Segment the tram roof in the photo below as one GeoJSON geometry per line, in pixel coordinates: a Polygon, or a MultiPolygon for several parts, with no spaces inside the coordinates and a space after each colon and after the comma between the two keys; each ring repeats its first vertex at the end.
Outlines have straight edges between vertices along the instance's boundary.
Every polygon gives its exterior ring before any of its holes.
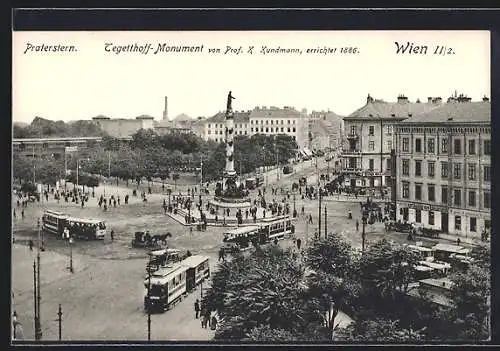
{"type": "Polygon", "coordinates": [[[106,222],[104,220],[94,219],[77,218],[73,217],[67,217],[68,221],[79,222],[79,223],[96,224],[102,223],[106,222]]]}
{"type": "Polygon", "coordinates": [[[413,245],[408,245],[408,248],[415,250],[422,251],[427,251],[425,252],[433,251],[435,251],[431,248],[421,246],[413,245]]]}
{"type": "Polygon", "coordinates": [[[463,253],[468,253],[469,251],[469,249],[459,246],[456,245],[446,244],[439,243],[434,246],[434,250],[445,251],[449,252],[462,254],[463,253]]]}
{"type": "Polygon", "coordinates": [[[200,264],[209,259],[209,257],[208,256],[200,255],[194,255],[188,257],[181,262],[182,264],[191,268],[195,268],[196,267],[200,264]]]}
{"type": "MultiPolygon", "coordinates": [[[[177,263],[169,267],[163,268],[161,268],[155,272],[151,275],[151,283],[154,284],[164,284],[171,280],[173,277],[185,271],[187,267],[180,263],[177,263]]],[[[148,281],[148,279],[146,279],[146,284],[148,281]]]]}
{"type": "Polygon", "coordinates": [[[282,221],[291,217],[287,215],[283,216],[280,216],[268,218],[265,218],[261,219],[261,222],[268,223],[278,221],[282,221]]]}
{"type": "Polygon", "coordinates": [[[48,214],[62,217],[65,216],[65,217],[69,216],[65,213],[51,210],[46,210],[45,209],[44,214],[48,214]]]}
{"type": "Polygon", "coordinates": [[[242,234],[252,232],[260,229],[260,227],[259,226],[255,226],[251,225],[253,226],[248,226],[240,227],[230,230],[224,233],[225,234],[242,234]]]}

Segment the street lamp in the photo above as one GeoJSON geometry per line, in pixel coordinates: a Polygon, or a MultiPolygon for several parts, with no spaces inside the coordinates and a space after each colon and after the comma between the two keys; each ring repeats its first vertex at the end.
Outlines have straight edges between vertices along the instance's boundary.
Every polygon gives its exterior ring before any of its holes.
{"type": "Polygon", "coordinates": [[[72,246],[74,241],[72,236],[70,236],[68,241],[70,250],[69,265],[69,271],[72,273],[74,273],[73,264],[72,250],[72,246]]]}

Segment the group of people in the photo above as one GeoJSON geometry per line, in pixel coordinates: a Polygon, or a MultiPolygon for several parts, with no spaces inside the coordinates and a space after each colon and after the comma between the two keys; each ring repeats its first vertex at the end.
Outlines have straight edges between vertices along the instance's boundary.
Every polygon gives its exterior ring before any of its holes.
{"type": "Polygon", "coordinates": [[[209,328],[212,330],[216,330],[218,322],[217,318],[215,313],[210,311],[209,309],[201,305],[201,304],[198,298],[195,302],[194,306],[195,314],[195,319],[201,318],[201,324],[202,328],[209,328]]]}

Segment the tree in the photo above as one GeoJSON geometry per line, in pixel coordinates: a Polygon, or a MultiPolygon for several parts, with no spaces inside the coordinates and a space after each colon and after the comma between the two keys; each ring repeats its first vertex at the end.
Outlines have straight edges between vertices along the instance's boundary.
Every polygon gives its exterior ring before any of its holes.
{"type": "Polygon", "coordinates": [[[339,277],[346,277],[352,270],[352,265],[353,259],[352,248],[349,243],[336,233],[330,233],[327,238],[320,238],[315,240],[312,245],[308,247],[307,251],[306,262],[309,268],[315,271],[321,271],[339,277]]]}
{"type": "Polygon", "coordinates": [[[414,276],[414,269],[418,262],[418,255],[405,247],[394,245],[384,239],[369,247],[362,256],[359,263],[359,275],[362,283],[369,295],[377,296],[383,299],[388,298],[394,301],[395,295],[407,291],[409,283],[415,281],[414,276]]]}
{"type": "Polygon", "coordinates": [[[334,338],[338,341],[343,341],[363,343],[370,343],[383,342],[388,343],[392,342],[405,343],[412,343],[424,340],[425,336],[423,332],[425,329],[416,330],[401,328],[398,321],[377,318],[372,320],[364,320],[356,322],[337,332],[334,338]]]}
{"type": "Polygon", "coordinates": [[[254,252],[248,256],[238,255],[230,262],[224,263],[219,271],[214,274],[212,284],[205,298],[205,305],[211,309],[216,308],[221,319],[220,327],[216,333],[216,339],[226,339],[241,340],[251,335],[253,330],[267,324],[271,329],[286,330],[294,334],[306,329],[312,324],[320,325],[319,317],[315,322],[305,318],[308,302],[304,295],[305,289],[303,278],[303,270],[291,250],[284,251],[278,247],[272,246],[254,252]]]}

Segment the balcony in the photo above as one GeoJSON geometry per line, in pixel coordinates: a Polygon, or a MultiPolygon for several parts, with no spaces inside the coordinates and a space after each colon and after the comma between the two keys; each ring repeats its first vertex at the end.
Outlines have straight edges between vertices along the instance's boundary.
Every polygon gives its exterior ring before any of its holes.
{"type": "Polygon", "coordinates": [[[342,149],[342,156],[360,156],[361,154],[361,150],[357,149],[342,149]]]}
{"type": "Polygon", "coordinates": [[[342,172],[349,173],[362,173],[363,171],[363,169],[361,168],[345,167],[343,169],[342,167],[342,172]]]}
{"type": "Polygon", "coordinates": [[[355,133],[349,133],[351,134],[348,134],[347,133],[346,138],[351,140],[355,140],[359,139],[359,135],[355,133]]]}

